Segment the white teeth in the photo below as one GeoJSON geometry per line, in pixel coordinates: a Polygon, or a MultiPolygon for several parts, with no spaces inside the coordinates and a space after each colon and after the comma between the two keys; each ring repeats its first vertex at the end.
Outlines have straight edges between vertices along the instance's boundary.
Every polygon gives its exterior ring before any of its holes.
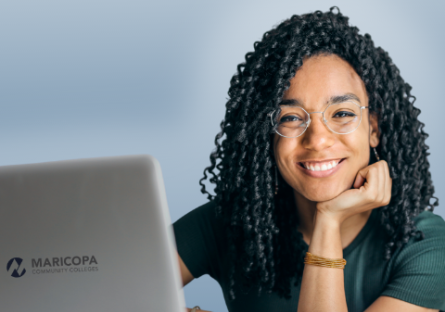
{"type": "Polygon", "coordinates": [[[322,162],[321,168],[319,163],[303,163],[304,167],[307,169],[314,171],[323,171],[331,169],[337,166],[338,165],[338,161],[329,161],[331,162],[323,163],[322,162]]]}

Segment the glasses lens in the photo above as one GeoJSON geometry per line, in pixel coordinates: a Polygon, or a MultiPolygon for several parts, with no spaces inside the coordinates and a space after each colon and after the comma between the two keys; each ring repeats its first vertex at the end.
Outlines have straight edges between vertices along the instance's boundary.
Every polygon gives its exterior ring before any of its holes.
{"type": "Polygon", "coordinates": [[[353,131],[359,126],[361,119],[361,111],[360,106],[354,103],[350,102],[344,102],[346,103],[332,104],[326,109],[324,115],[328,126],[333,132],[345,134],[353,131]]]}
{"type": "Polygon", "coordinates": [[[305,130],[307,126],[307,123],[309,119],[309,115],[305,111],[299,107],[294,107],[290,106],[288,107],[283,107],[280,113],[277,118],[277,131],[282,135],[286,137],[296,137],[302,134],[305,130]]]}

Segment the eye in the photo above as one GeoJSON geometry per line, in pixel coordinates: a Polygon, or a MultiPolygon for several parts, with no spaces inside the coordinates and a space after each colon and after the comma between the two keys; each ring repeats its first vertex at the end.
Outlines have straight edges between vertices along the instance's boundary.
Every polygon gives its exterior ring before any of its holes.
{"type": "Polygon", "coordinates": [[[280,123],[293,122],[301,122],[302,120],[299,116],[291,115],[287,115],[289,116],[285,116],[280,119],[280,123]]]}
{"type": "Polygon", "coordinates": [[[355,117],[357,115],[353,113],[348,111],[339,111],[341,112],[336,112],[333,117],[336,118],[355,117]]]}

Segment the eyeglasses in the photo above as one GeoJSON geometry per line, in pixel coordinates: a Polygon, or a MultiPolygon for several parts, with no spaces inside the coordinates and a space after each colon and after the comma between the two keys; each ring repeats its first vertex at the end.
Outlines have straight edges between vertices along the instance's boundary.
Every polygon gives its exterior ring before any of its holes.
{"type": "Polygon", "coordinates": [[[301,107],[297,106],[286,105],[277,111],[273,111],[268,114],[271,120],[274,131],[281,136],[288,138],[295,138],[301,136],[309,126],[311,122],[310,114],[321,113],[322,115],[323,121],[330,131],[337,134],[347,134],[356,130],[360,124],[362,119],[362,110],[370,106],[361,106],[354,102],[346,101],[347,102],[335,103],[330,103],[323,112],[313,112],[309,113],[301,107]]]}

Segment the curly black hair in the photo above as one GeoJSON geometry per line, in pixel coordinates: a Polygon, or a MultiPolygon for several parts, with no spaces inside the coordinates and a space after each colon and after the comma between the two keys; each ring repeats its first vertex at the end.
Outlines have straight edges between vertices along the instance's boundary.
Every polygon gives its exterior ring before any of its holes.
{"type": "MultiPolygon", "coordinates": [[[[304,242],[301,233],[297,231],[298,219],[291,187],[279,176],[275,179],[274,170],[275,163],[272,146],[272,125],[267,122],[267,114],[278,109],[285,90],[289,88],[290,82],[305,59],[312,56],[335,54],[350,64],[364,82],[369,99],[370,113],[377,114],[381,137],[377,150],[381,158],[387,162],[393,182],[391,202],[386,206],[378,208],[381,223],[387,238],[382,255],[386,260],[390,259],[396,248],[403,246],[413,236],[423,240],[423,233],[416,229],[412,219],[424,210],[433,211],[439,202],[435,196],[427,159],[429,147],[424,143],[428,136],[423,130],[424,124],[417,119],[421,111],[414,106],[415,98],[411,93],[411,86],[405,82],[386,51],[375,46],[369,34],[361,35],[358,28],[349,25],[347,17],[341,14],[337,7],[332,7],[329,12],[324,13],[320,11],[302,15],[294,15],[263,35],[262,40],[254,43],[254,51],[246,54],[244,62],[238,65],[237,72],[231,79],[225,117],[221,124],[221,130],[215,138],[216,149],[210,155],[211,165],[204,170],[204,176],[200,181],[202,193],[216,202],[217,214],[222,215],[225,225],[231,263],[230,282],[230,298],[235,299],[235,277],[242,276],[244,286],[253,287],[259,291],[275,291],[281,296],[289,298],[291,282],[295,278],[295,284],[300,283],[303,270],[304,242]],[[214,196],[208,192],[203,182],[208,179],[214,186],[214,196]],[[280,186],[278,195],[273,194],[275,182],[280,186]]],[[[377,161],[371,153],[370,163],[377,161]]]]}

